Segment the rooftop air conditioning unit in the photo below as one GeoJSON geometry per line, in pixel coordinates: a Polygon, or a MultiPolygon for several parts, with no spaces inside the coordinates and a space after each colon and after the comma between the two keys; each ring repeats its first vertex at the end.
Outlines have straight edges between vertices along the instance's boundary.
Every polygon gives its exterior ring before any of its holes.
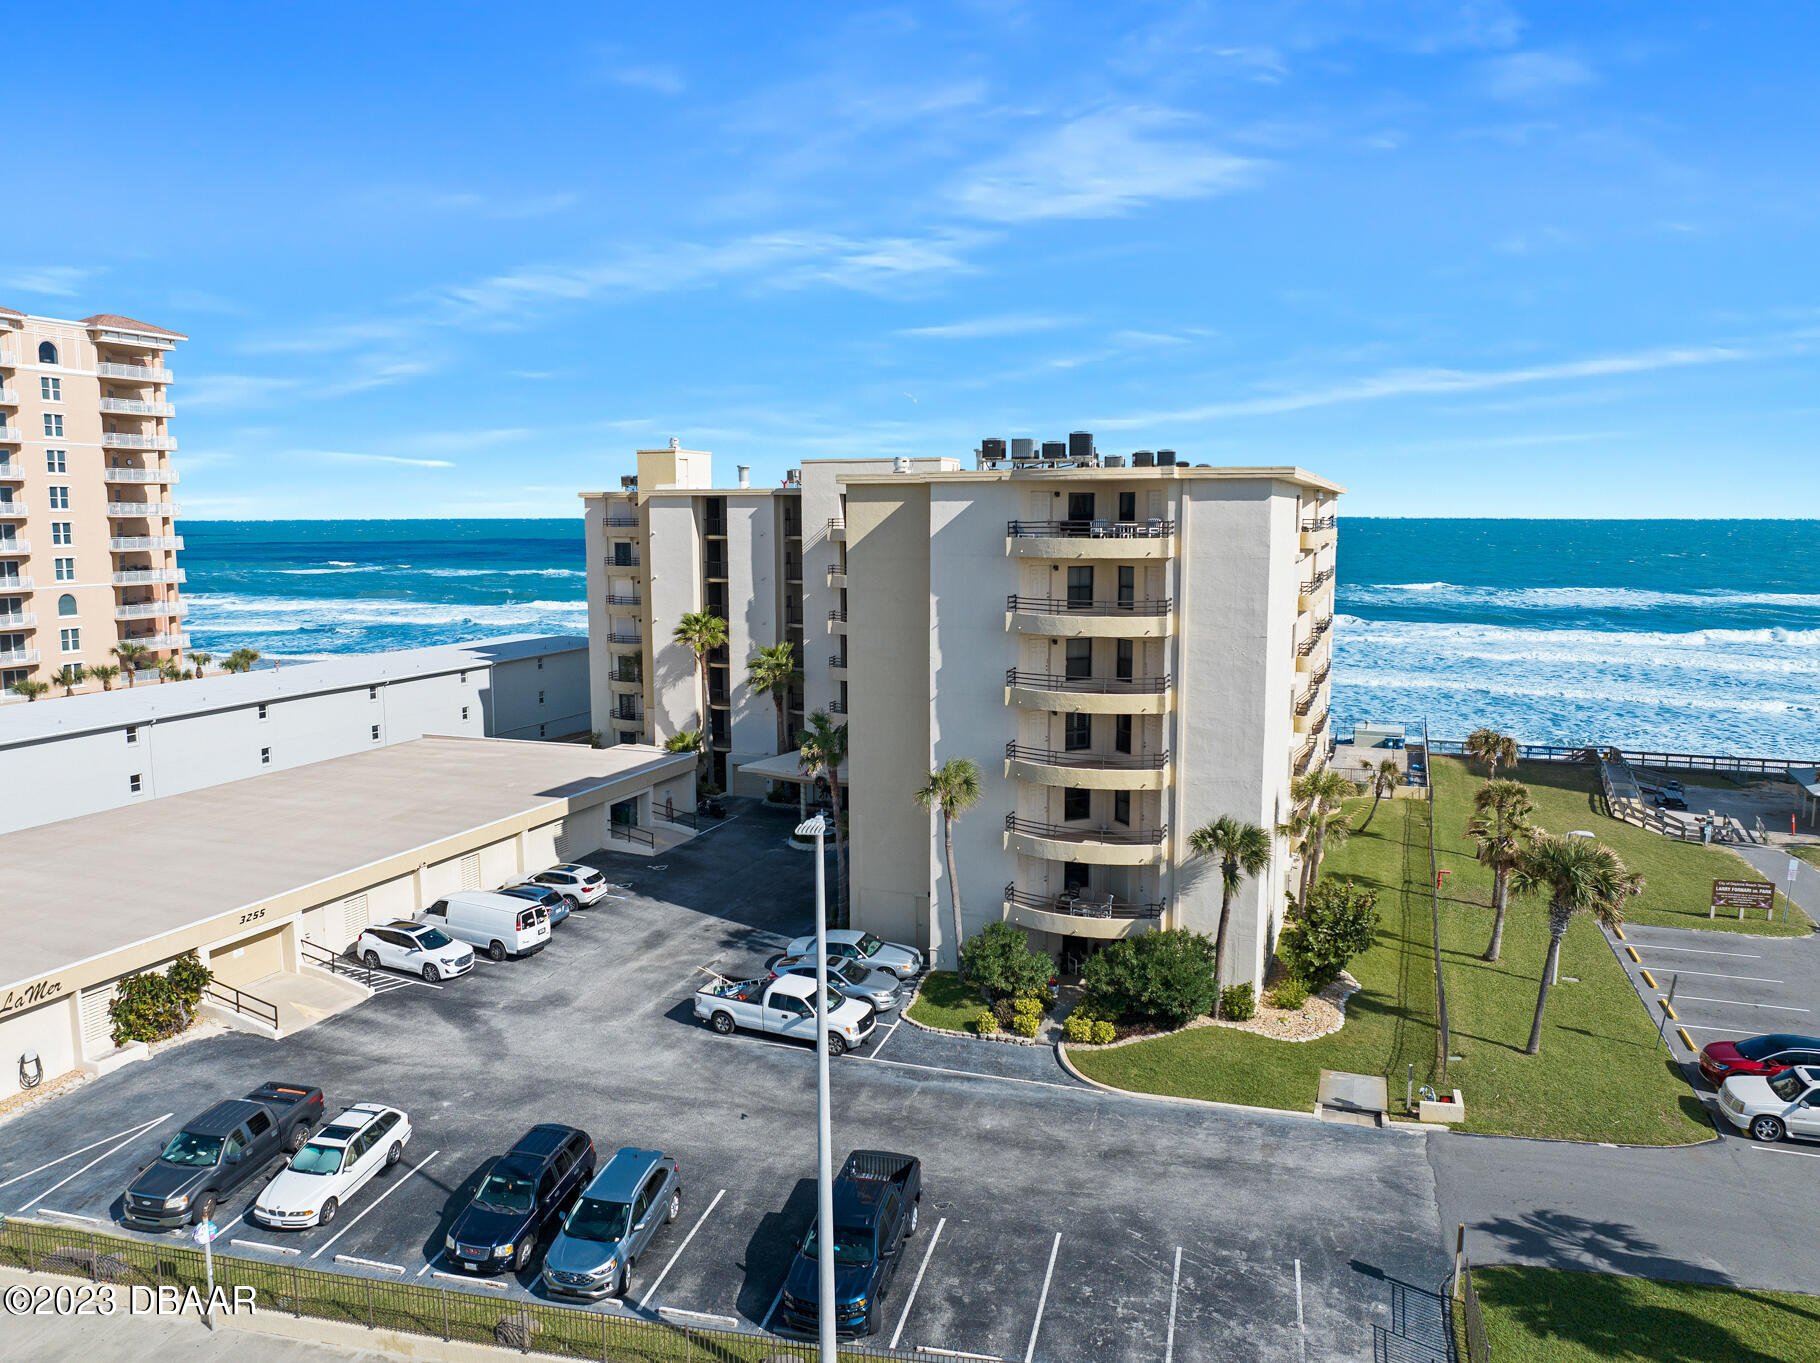
{"type": "Polygon", "coordinates": [[[1065,443],[1060,441],[1044,441],[1041,446],[1041,457],[1045,460],[1061,461],[1067,457],[1067,447],[1065,443]]]}
{"type": "Polygon", "coordinates": [[[1032,438],[1013,438],[1010,443],[1012,461],[1027,461],[1035,457],[1036,443],[1032,438]]]}
{"type": "Polygon", "coordinates": [[[1132,454],[1131,459],[1133,467],[1140,468],[1146,468],[1153,467],[1156,461],[1155,453],[1148,451],[1137,451],[1132,454]]]}
{"type": "Polygon", "coordinates": [[[1067,440],[1068,457],[1079,464],[1090,465],[1094,462],[1096,453],[1092,434],[1087,432],[1071,432],[1067,440]]]}
{"type": "Polygon", "coordinates": [[[988,437],[982,439],[979,451],[980,456],[989,461],[998,461],[1005,459],[1006,449],[1006,442],[1001,438],[988,437]]]}
{"type": "Polygon", "coordinates": [[[1102,461],[1103,466],[1109,468],[1121,468],[1125,467],[1125,458],[1122,456],[1105,456],[1102,461]]]}
{"type": "Polygon", "coordinates": [[[1163,467],[1174,466],[1177,462],[1177,456],[1176,451],[1169,449],[1159,449],[1156,453],[1156,465],[1163,467]]]}

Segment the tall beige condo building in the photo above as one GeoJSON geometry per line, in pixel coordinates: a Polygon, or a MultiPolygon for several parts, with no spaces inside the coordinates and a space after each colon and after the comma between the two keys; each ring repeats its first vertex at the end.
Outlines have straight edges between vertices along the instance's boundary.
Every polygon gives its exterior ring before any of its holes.
{"type": "Polygon", "coordinates": [[[170,381],[164,357],[184,335],[108,313],[77,321],[29,315],[0,307],[0,694],[24,680],[47,681],[65,665],[118,665],[115,647],[129,640],[146,648],[146,667],[183,650],[180,547],[174,524],[170,381]]]}

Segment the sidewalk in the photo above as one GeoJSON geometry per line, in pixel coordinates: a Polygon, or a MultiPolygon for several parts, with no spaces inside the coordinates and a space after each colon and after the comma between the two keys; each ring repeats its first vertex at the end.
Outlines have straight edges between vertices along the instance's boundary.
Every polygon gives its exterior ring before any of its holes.
{"type": "MultiPolygon", "coordinates": [[[[250,1354],[262,1363],[393,1363],[396,1355],[261,1334],[251,1338],[243,1331],[230,1328],[207,1329],[194,1315],[177,1317],[133,1316],[122,1311],[111,1317],[6,1316],[9,1357],[101,1363],[126,1359],[195,1360],[199,1363],[245,1363],[250,1354]]],[[[74,1281],[40,1277],[29,1280],[35,1283],[67,1284],[74,1281]]]]}

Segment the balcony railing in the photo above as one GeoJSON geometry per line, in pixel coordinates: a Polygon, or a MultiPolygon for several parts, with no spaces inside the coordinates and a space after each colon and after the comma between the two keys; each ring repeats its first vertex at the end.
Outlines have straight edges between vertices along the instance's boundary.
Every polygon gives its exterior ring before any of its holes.
{"type": "Polygon", "coordinates": [[[39,651],[35,649],[0,649],[0,664],[36,664],[39,660],[39,651]]]}
{"type": "Polygon", "coordinates": [[[169,369],[159,366],[112,362],[97,363],[96,372],[99,377],[146,383],[170,383],[174,376],[169,369]]]}
{"type": "Polygon", "coordinates": [[[1297,701],[1294,709],[1296,716],[1306,716],[1314,707],[1319,698],[1320,688],[1316,685],[1311,685],[1301,696],[1297,701]]]}
{"type": "Polygon", "coordinates": [[[100,400],[100,410],[107,413],[156,417],[171,417],[175,415],[174,405],[168,403],[104,397],[100,400]]]}
{"type": "Polygon", "coordinates": [[[1168,766],[1170,760],[1168,751],[1152,754],[1115,753],[1107,754],[1081,750],[1069,751],[1036,747],[1011,741],[1006,744],[1005,753],[1007,759],[1086,770],[1160,770],[1168,766]]]}
{"type": "MultiPolygon", "coordinates": [[[[28,574],[18,576],[0,576],[0,594],[18,592],[27,592],[34,589],[34,578],[28,574]]],[[[6,546],[0,544],[0,555],[9,552],[6,546]]]]}
{"type": "Polygon", "coordinates": [[[847,572],[846,566],[838,563],[833,563],[828,565],[826,571],[829,576],[845,576],[847,572]]]}
{"type": "Polygon", "coordinates": [[[17,444],[23,443],[25,438],[22,427],[0,422],[0,443],[17,444]]]}
{"type": "Polygon", "coordinates": [[[16,391],[2,387],[0,387],[0,405],[9,406],[18,406],[19,400],[16,391]]]}
{"type": "Polygon", "coordinates": [[[644,679],[641,670],[615,670],[609,674],[609,679],[612,683],[624,685],[642,685],[644,679]]]}
{"type": "Polygon", "coordinates": [[[1168,837],[1167,825],[1152,829],[1131,829],[1119,830],[1055,824],[1023,818],[1014,814],[1006,814],[1004,830],[1054,841],[1134,846],[1158,846],[1168,837]]]}
{"type": "Polygon", "coordinates": [[[1074,677],[1050,673],[1009,669],[1005,675],[1005,686],[1010,687],[1089,694],[1128,695],[1160,694],[1170,689],[1170,676],[1130,678],[1084,676],[1074,677]]]}
{"type": "Polygon", "coordinates": [[[1079,892],[1067,891],[1051,894],[1029,892],[1016,889],[1014,883],[1008,883],[1004,890],[1004,900],[1009,903],[1040,911],[1079,917],[1136,919],[1161,917],[1166,906],[1161,902],[1132,902],[1110,898],[1100,900],[1079,892]]]}
{"type": "Polygon", "coordinates": [[[635,528],[639,523],[637,515],[618,513],[610,513],[604,517],[604,524],[609,527],[618,528],[635,528]]]}
{"type": "Polygon", "coordinates": [[[105,447],[167,451],[175,450],[177,446],[174,438],[167,435],[126,433],[113,431],[104,431],[101,436],[101,443],[105,447]]]}
{"type": "Polygon", "coordinates": [[[1334,578],[1335,572],[1332,567],[1319,571],[1311,580],[1303,581],[1300,585],[1300,595],[1309,595],[1334,578]]]}
{"type": "Polygon", "coordinates": [[[112,574],[112,582],[114,586],[125,586],[182,583],[186,581],[186,574],[184,569],[148,569],[117,572],[112,574]]]}
{"type": "Polygon", "coordinates": [[[136,537],[114,537],[109,539],[109,547],[111,552],[127,552],[151,550],[181,550],[184,546],[183,536],[138,536],[136,537]]]}
{"type": "Polygon", "coordinates": [[[21,501],[12,500],[10,501],[0,501],[0,518],[23,518],[28,515],[27,504],[21,501]]]}
{"type": "Polygon", "coordinates": [[[180,479],[175,469],[163,468],[139,468],[111,467],[104,469],[104,482],[111,483],[155,484],[176,484],[180,479]]]}
{"type": "Polygon", "coordinates": [[[848,619],[848,615],[847,611],[840,609],[831,609],[828,614],[829,621],[833,623],[846,623],[848,619]]]}
{"type": "Polygon", "coordinates": [[[16,352],[9,348],[0,347],[0,366],[15,367],[18,363],[16,352]]]}
{"type": "Polygon", "coordinates": [[[0,556],[13,555],[25,555],[30,553],[31,543],[28,538],[0,537],[0,556]]]}
{"type": "Polygon", "coordinates": [[[844,715],[849,713],[847,704],[839,699],[828,701],[826,708],[830,713],[844,715]]]}
{"type": "Polygon", "coordinates": [[[1313,675],[1309,683],[1309,690],[1318,690],[1331,674],[1332,665],[1330,661],[1323,664],[1319,670],[1313,675]]]}
{"type": "Polygon", "coordinates": [[[848,659],[844,656],[830,656],[828,661],[830,669],[839,670],[845,670],[848,666],[848,659]]]}
{"type": "Polygon", "coordinates": [[[127,635],[129,641],[151,649],[174,648],[189,648],[189,637],[186,633],[127,635]]]}
{"type": "Polygon", "coordinates": [[[617,593],[609,592],[605,598],[605,603],[610,606],[629,607],[638,607],[642,605],[642,598],[637,594],[617,593]]]}
{"type": "Polygon", "coordinates": [[[1127,615],[1155,617],[1169,614],[1173,608],[1170,598],[1152,598],[1125,600],[1096,600],[1026,596],[1014,594],[1007,597],[1007,610],[1013,612],[1107,616],[1127,615]]]}
{"type": "Polygon", "coordinates": [[[180,513],[177,504],[157,502],[109,502],[107,506],[107,515],[114,517],[174,517],[180,513]]]}
{"type": "Polygon", "coordinates": [[[35,628],[35,612],[14,612],[12,613],[0,613],[0,630],[35,628]]]}
{"type": "Polygon", "coordinates": [[[1337,528],[1337,516],[1331,516],[1305,519],[1301,524],[1301,530],[1305,532],[1311,532],[1337,528]]]}
{"type": "Polygon", "coordinates": [[[1007,526],[1007,538],[1127,538],[1150,539],[1169,537],[1175,535],[1175,523],[1173,519],[1152,518],[1140,521],[1089,520],[1011,520],[1007,526]]]}
{"type": "Polygon", "coordinates": [[[177,601],[164,601],[116,606],[113,617],[118,621],[180,616],[186,609],[185,603],[177,601]]]}
{"type": "Polygon", "coordinates": [[[605,566],[609,568],[634,568],[642,566],[641,555],[635,550],[626,554],[621,554],[616,552],[614,556],[607,560],[605,566]]]}
{"type": "Polygon", "coordinates": [[[622,697],[619,705],[615,706],[612,713],[614,718],[622,721],[633,722],[642,722],[644,715],[642,704],[627,704],[631,697],[622,697]]]}
{"type": "Polygon", "coordinates": [[[1297,752],[1292,768],[1294,776],[1300,776],[1306,774],[1318,749],[1319,745],[1317,740],[1310,740],[1297,752]]]}
{"type": "Polygon", "coordinates": [[[827,530],[844,530],[846,527],[846,521],[844,517],[830,517],[827,522],[827,530]]]}
{"type": "Polygon", "coordinates": [[[606,642],[612,645],[642,645],[642,636],[636,632],[614,631],[606,634],[606,642]]]}
{"type": "Polygon", "coordinates": [[[24,476],[23,466],[6,459],[0,459],[0,479],[22,480],[24,476]]]}

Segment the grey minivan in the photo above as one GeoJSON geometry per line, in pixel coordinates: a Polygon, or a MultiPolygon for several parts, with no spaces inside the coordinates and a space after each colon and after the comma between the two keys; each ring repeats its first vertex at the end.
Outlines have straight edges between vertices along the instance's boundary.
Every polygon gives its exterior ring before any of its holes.
{"type": "Polygon", "coordinates": [[[627,1147],[617,1151],[578,1198],[544,1257],[542,1276],[544,1286],[553,1294],[594,1300],[627,1293],[633,1267],[655,1237],[660,1226],[674,1221],[681,1212],[682,1188],[678,1163],[661,1152],[627,1147]]]}

